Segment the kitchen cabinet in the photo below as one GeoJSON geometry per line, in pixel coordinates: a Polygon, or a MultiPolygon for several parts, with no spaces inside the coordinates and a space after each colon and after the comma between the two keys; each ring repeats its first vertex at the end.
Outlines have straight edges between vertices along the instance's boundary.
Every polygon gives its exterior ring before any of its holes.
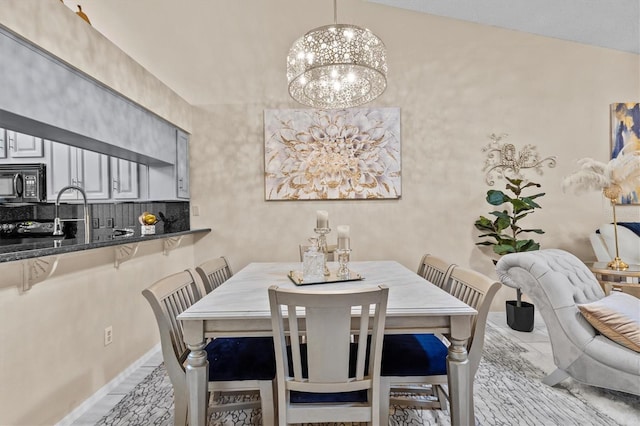
{"type": "Polygon", "coordinates": [[[149,165],[148,172],[149,199],[154,200],[182,200],[189,199],[190,195],[189,166],[189,135],[186,133],[177,129],[176,134],[176,153],[175,164],[168,166],[159,166],[149,165]]]}
{"type": "Polygon", "coordinates": [[[176,163],[177,185],[177,197],[180,198],[188,199],[190,195],[189,183],[189,142],[188,135],[181,131],[177,131],[177,158],[176,163]]]}
{"type": "Polygon", "coordinates": [[[1,128],[0,129],[0,162],[3,159],[7,158],[6,134],[6,130],[1,128]]]}
{"type": "Polygon", "coordinates": [[[43,139],[33,136],[5,129],[0,129],[0,162],[7,163],[27,163],[42,162],[44,156],[43,143],[43,139]]]}
{"type": "MultiPolygon", "coordinates": [[[[59,191],[64,187],[70,185],[76,185],[83,188],[89,200],[105,200],[110,198],[109,157],[106,155],[51,141],[46,141],[47,173],[47,199],[51,202],[55,202],[59,191]]],[[[75,191],[67,191],[61,196],[61,200],[73,200],[83,198],[75,191]]]]}
{"type": "Polygon", "coordinates": [[[139,166],[137,163],[113,157],[112,156],[110,163],[112,199],[135,199],[139,198],[139,189],[138,170],[139,166]]]}

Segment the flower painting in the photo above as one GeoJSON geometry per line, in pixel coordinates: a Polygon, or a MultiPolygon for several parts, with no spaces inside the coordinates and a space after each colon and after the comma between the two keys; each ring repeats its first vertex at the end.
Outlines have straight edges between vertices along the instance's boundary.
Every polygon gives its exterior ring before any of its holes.
{"type": "Polygon", "coordinates": [[[265,110],[264,116],[265,140],[265,196],[267,200],[373,199],[398,199],[401,195],[400,108],[363,109],[319,110],[309,109],[265,110]]]}
{"type": "MultiPolygon", "coordinates": [[[[611,127],[611,159],[617,158],[621,152],[628,154],[634,152],[634,155],[640,155],[640,103],[615,103],[611,105],[610,119],[611,127]]],[[[621,204],[640,204],[640,188],[636,188],[636,190],[621,196],[619,202],[621,204]]]]}

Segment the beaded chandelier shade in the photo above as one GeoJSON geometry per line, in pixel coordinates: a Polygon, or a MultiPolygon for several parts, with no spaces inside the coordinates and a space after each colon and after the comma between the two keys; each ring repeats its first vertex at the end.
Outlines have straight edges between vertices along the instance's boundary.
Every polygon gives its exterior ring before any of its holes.
{"type": "MultiPolygon", "coordinates": [[[[385,90],[387,69],[386,58],[386,49],[383,42],[369,30],[353,25],[335,23],[313,29],[294,42],[287,58],[287,75],[291,97],[302,104],[321,109],[347,108],[360,105],[375,99],[385,90]]],[[[334,19],[337,20],[336,5],[334,0],[334,19]]]]}

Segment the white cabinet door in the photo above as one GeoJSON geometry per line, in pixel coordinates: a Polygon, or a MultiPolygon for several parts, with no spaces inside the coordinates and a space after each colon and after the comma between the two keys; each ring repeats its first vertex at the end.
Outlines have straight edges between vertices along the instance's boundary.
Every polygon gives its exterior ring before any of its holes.
{"type": "Polygon", "coordinates": [[[190,194],[189,167],[189,135],[177,129],[176,136],[176,160],[175,164],[164,166],[160,166],[150,165],[148,169],[148,179],[149,199],[154,200],[178,200],[189,199],[190,194]]]}
{"type": "Polygon", "coordinates": [[[10,157],[15,158],[43,158],[44,154],[43,149],[43,140],[37,137],[13,131],[7,131],[7,137],[9,144],[10,157]]]}
{"type": "Polygon", "coordinates": [[[77,165],[78,177],[79,178],[78,185],[84,189],[88,199],[109,199],[110,195],[109,166],[109,157],[106,155],[86,150],[76,148],[78,161],[77,165]]]}
{"type": "MultiPolygon", "coordinates": [[[[109,199],[109,157],[105,155],[59,143],[47,140],[47,201],[55,201],[60,190],[64,187],[70,185],[76,185],[83,188],[88,199],[109,199]]],[[[61,195],[61,200],[73,200],[82,198],[74,191],[67,191],[61,195]]]]}
{"type": "Polygon", "coordinates": [[[189,187],[189,143],[188,134],[177,130],[177,152],[176,169],[177,179],[177,198],[184,198],[188,199],[190,194],[189,187]]]}
{"type": "Polygon", "coordinates": [[[6,133],[5,129],[0,128],[0,159],[6,159],[7,157],[6,133]]]}
{"type": "Polygon", "coordinates": [[[112,188],[112,197],[115,199],[138,199],[139,197],[138,163],[112,157],[110,167],[112,188]]]}
{"type": "MultiPolygon", "coordinates": [[[[76,148],[63,144],[47,141],[46,146],[47,170],[46,168],[47,180],[47,200],[51,202],[55,202],[59,191],[64,187],[69,185],[76,184],[76,148]]],[[[61,200],[72,200],[77,199],[76,191],[67,191],[61,195],[61,200]]]]}

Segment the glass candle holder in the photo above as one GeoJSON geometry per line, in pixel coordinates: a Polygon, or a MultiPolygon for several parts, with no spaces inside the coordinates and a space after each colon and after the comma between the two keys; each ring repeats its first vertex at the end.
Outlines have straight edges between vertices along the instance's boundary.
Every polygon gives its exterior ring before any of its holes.
{"type": "Polygon", "coordinates": [[[317,240],[318,248],[319,252],[323,253],[324,261],[324,275],[329,277],[330,272],[327,266],[327,257],[328,251],[326,239],[326,235],[331,232],[331,228],[315,228],[314,231],[318,236],[317,240]]]}
{"type": "Polygon", "coordinates": [[[337,276],[342,279],[349,278],[350,274],[350,270],[349,270],[348,266],[350,259],[350,255],[351,249],[337,249],[336,252],[338,259],[339,267],[337,271],[337,276]]]}

